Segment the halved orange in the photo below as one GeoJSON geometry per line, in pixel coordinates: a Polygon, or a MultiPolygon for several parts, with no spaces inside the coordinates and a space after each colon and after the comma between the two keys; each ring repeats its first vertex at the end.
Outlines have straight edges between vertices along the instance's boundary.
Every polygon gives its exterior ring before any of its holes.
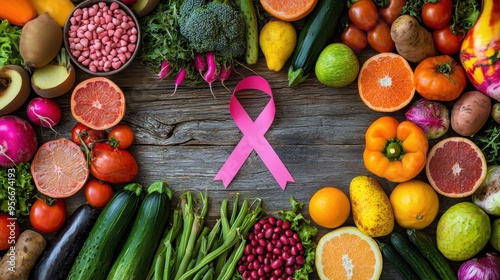
{"type": "Polygon", "coordinates": [[[85,184],[89,176],[89,170],[85,155],[79,146],[72,141],[65,138],[62,138],[46,142],[40,146],[32,160],[31,167],[32,177],[39,192],[47,196],[54,198],[66,198],[78,192],[85,184]]]}
{"type": "Polygon", "coordinates": [[[271,15],[279,19],[286,21],[296,21],[301,19],[307,16],[315,7],[318,1],[319,0],[289,0],[285,1],[281,0],[260,0],[260,4],[264,9],[267,12],[271,15]]]}
{"type": "Polygon", "coordinates": [[[71,111],[74,118],[79,122],[93,129],[100,130],[104,130],[112,127],[116,125],[121,121],[125,114],[125,105],[126,107],[125,97],[121,89],[112,81],[105,77],[93,77],[85,80],[79,83],[73,90],[71,98],[71,111]]]}
{"type": "Polygon", "coordinates": [[[381,252],[375,240],[371,237],[361,232],[358,228],[351,226],[345,226],[334,230],[324,235],[317,244],[316,251],[315,263],[318,275],[322,280],[327,279],[362,279],[366,280],[373,279],[379,279],[383,268],[383,260],[381,252]]]}
{"type": "Polygon", "coordinates": [[[377,54],[371,57],[363,63],[358,76],[358,89],[360,97],[365,104],[373,110],[380,112],[394,112],[400,110],[411,102],[415,94],[415,87],[413,81],[413,71],[407,60],[398,54],[386,52],[377,54]]]}
{"type": "Polygon", "coordinates": [[[427,178],[431,186],[439,193],[447,197],[461,198],[466,197],[474,193],[479,187],[486,177],[487,171],[487,164],[484,155],[478,146],[467,138],[458,136],[444,139],[434,145],[430,150],[425,168],[427,178]]]}

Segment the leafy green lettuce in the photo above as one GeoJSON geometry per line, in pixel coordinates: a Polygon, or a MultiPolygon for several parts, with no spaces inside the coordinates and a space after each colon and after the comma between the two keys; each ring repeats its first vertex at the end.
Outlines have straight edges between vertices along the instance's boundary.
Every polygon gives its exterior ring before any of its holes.
{"type": "Polygon", "coordinates": [[[28,216],[36,190],[30,170],[30,163],[21,163],[14,167],[8,168],[0,168],[0,210],[18,219],[18,222],[22,222],[24,216],[28,216]]]}
{"type": "Polygon", "coordinates": [[[23,59],[19,51],[19,43],[22,31],[22,27],[10,25],[7,20],[2,20],[0,23],[0,67],[7,65],[16,65],[20,66],[23,65],[23,59]]]}

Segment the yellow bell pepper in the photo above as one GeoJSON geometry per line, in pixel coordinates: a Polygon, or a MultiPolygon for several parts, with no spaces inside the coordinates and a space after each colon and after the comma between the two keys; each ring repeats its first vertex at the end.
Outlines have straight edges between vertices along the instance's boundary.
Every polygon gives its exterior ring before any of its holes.
{"type": "Polygon", "coordinates": [[[68,18],[71,14],[75,6],[70,0],[31,0],[31,1],[37,12],[39,16],[40,15],[46,12],[63,28],[68,18]]]}
{"type": "Polygon", "coordinates": [[[425,167],[429,145],[428,140],[423,130],[411,121],[406,121],[400,122],[393,117],[385,116],[376,120],[370,125],[365,134],[365,138],[366,144],[363,156],[365,167],[371,172],[378,176],[386,179],[392,182],[404,182],[412,179],[418,175],[425,167]]]}

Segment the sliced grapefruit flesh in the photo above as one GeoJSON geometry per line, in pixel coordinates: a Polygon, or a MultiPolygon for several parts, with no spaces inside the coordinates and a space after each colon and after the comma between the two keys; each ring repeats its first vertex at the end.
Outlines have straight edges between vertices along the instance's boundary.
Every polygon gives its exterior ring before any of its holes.
{"type": "Polygon", "coordinates": [[[470,140],[464,137],[451,137],[442,140],[433,146],[429,153],[428,159],[425,167],[426,175],[431,186],[439,193],[447,197],[461,198],[471,195],[479,187],[486,177],[487,165],[485,158],[481,150],[470,140]]]}
{"type": "Polygon", "coordinates": [[[93,129],[100,130],[105,130],[118,124],[123,118],[125,114],[125,105],[126,107],[125,97],[121,89],[112,81],[105,77],[95,77],[83,81],[74,88],[71,98],[71,111],[74,118],[79,122],[93,129]]]}
{"type": "Polygon", "coordinates": [[[306,17],[315,7],[318,1],[319,0],[289,0],[285,1],[281,0],[260,0],[260,3],[264,10],[270,14],[278,19],[286,21],[296,21],[306,17]]]}
{"type": "Polygon", "coordinates": [[[85,184],[89,176],[89,170],[85,155],[78,145],[71,141],[65,138],[61,138],[46,142],[40,146],[31,163],[31,170],[34,182],[39,192],[47,196],[54,198],[66,198],[78,192],[85,184]]]}

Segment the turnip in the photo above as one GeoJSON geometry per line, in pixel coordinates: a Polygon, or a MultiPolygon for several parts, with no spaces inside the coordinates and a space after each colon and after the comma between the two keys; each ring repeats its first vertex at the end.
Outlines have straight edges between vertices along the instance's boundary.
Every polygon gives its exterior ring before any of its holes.
{"type": "Polygon", "coordinates": [[[479,187],[472,195],[472,201],[487,213],[496,216],[500,216],[500,166],[496,165],[492,165],[488,167],[486,177],[483,182],[479,187]]]}
{"type": "Polygon", "coordinates": [[[58,124],[61,118],[61,111],[59,106],[56,101],[52,99],[41,97],[36,97],[30,101],[27,107],[27,115],[30,120],[35,124],[41,126],[51,128],[57,124],[58,124]]]}
{"type": "Polygon", "coordinates": [[[8,167],[16,165],[20,163],[29,162],[36,152],[38,143],[37,141],[36,134],[31,124],[27,121],[19,117],[12,115],[8,115],[0,117],[0,167],[8,167]]]}

